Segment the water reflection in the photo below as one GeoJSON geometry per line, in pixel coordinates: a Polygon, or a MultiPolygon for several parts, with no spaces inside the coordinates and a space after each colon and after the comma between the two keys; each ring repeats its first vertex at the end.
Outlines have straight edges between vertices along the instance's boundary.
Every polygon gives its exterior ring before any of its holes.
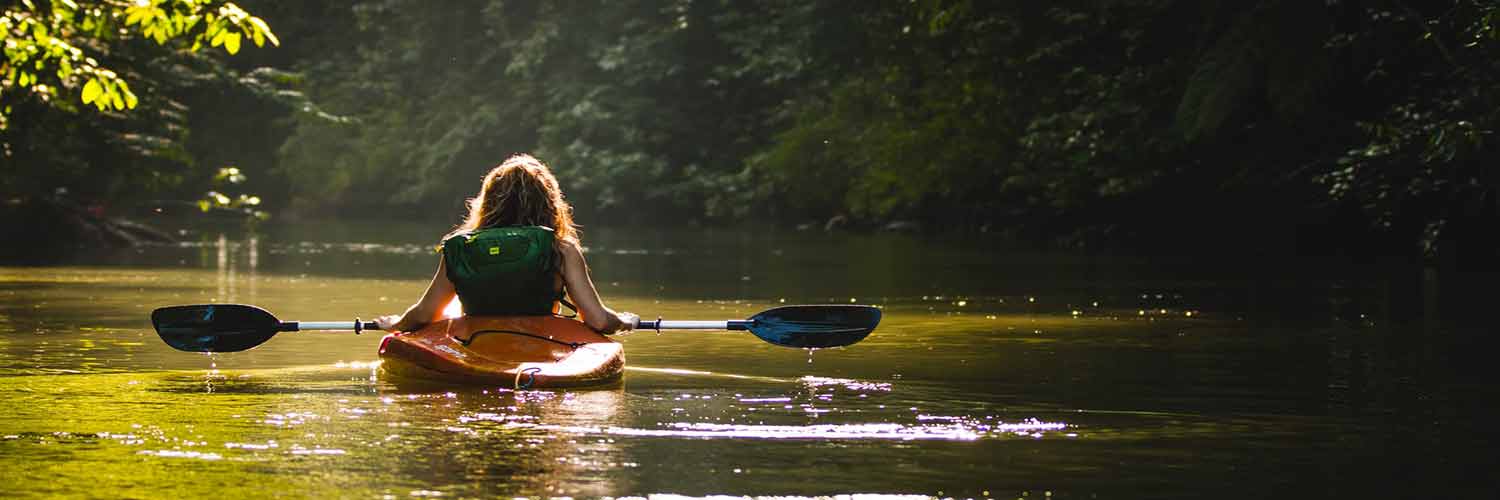
{"type": "Polygon", "coordinates": [[[416,394],[398,391],[385,393],[380,410],[391,433],[381,439],[382,445],[409,454],[389,469],[398,476],[436,486],[432,491],[471,491],[476,484],[484,491],[512,491],[516,489],[552,495],[598,496],[617,491],[612,475],[601,473],[621,467],[621,452],[611,440],[582,442],[564,434],[535,427],[519,427],[513,424],[599,426],[614,424],[624,404],[623,390],[599,390],[568,392],[487,389],[470,391],[416,394]],[[460,478],[467,482],[443,484],[460,478]]]}
{"type": "Polygon", "coordinates": [[[0,496],[79,496],[81,484],[99,492],[139,492],[141,496],[265,496],[267,491],[310,496],[532,496],[909,493],[962,497],[1128,497],[1156,491],[1170,497],[1291,496],[1418,496],[1424,486],[1446,484],[1461,492],[1489,492],[1492,351],[1481,339],[1436,320],[1402,323],[1400,306],[1438,300],[1435,293],[1401,294],[1398,284],[1276,268],[1180,276],[1124,259],[971,253],[911,243],[888,245],[863,237],[801,242],[782,236],[706,235],[703,244],[669,251],[673,237],[613,238],[604,230],[589,234],[599,285],[618,308],[680,318],[737,318],[782,302],[876,300],[887,316],[880,330],[857,346],[808,353],[769,346],[744,333],[638,333],[621,336],[631,363],[623,385],[599,391],[517,391],[393,385],[372,370],[379,335],[288,333],[252,351],[208,358],[172,351],[157,340],[144,319],[154,306],[219,301],[255,302],[287,319],[326,320],[393,312],[421,292],[435,259],[421,241],[361,243],[231,235],[89,267],[0,269],[0,468],[9,471],[0,496]]]}
{"type": "Polygon", "coordinates": [[[228,303],[245,303],[254,304],[258,302],[259,238],[252,236],[242,241],[231,241],[226,234],[220,233],[212,245],[215,252],[214,266],[217,288],[216,301],[228,303]],[[239,292],[242,285],[246,290],[246,295],[242,298],[239,292]],[[240,271],[243,266],[246,276],[240,277],[240,271]],[[243,257],[244,264],[240,265],[243,257]]]}

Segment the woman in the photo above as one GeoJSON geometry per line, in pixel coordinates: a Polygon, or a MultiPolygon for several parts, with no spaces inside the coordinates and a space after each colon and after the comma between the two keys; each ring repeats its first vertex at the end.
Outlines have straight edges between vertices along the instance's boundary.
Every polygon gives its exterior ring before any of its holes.
{"type": "Polygon", "coordinates": [[[435,275],[422,297],[401,315],[388,315],[375,319],[380,328],[392,332],[413,331],[442,318],[445,306],[457,295],[466,315],[506,316],[558,314],[565,295],[573,300],[583,322],[596,331],[607,334],[634,328],[639,318],[632,313],[617,313],[604,305],[591,281],[569,206],[549,168],[533,157],[524,154],[513,156],[485,175],[478,197],[468,200],[469,213],[462,225],[443,238],[442,255],[435,275]]]}

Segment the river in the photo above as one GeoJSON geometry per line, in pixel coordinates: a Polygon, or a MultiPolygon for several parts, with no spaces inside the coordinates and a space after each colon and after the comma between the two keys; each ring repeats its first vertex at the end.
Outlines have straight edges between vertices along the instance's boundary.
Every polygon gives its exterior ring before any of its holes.
{"type": "Polygon", "coordinates": [[[596,390],[522,391],[485,387],[409,387],[386,379],[375,365],[379,333],[284,333],[252,351],[211,356],[174,351],[158,340],[147,317],[156,306],[210,302],[258,304],[286,320],[332,321],[399,312],[419,295],[437,264],[431,248],[443,228],[413,224],[280,222],[253,232],[183,229],[183,244],[83,254],[65,266],[0,268],[0,497],[313,497],[378,498],[444,497],[747,496],[908,495],[965,498],[1488,497],[1495,492],[1491,345],[1483,328],[1452,326],[1433,313],[1435,278],[1390,279],[1378,264],[1312,259],[1271,263],[1251,258],[1200,259],[1028,252],[993,242],[902,235],[740,230],[585,229],[584,241],[596,283],[610,307],[668,319],[737,319],[776,305],[805,303],[872,304],[884,309],[884,321],[870,337],[853,346],[813,351],[777,347],[734,332],[635,332],[619,336],[629,361],[623,385],[596,390]]]}

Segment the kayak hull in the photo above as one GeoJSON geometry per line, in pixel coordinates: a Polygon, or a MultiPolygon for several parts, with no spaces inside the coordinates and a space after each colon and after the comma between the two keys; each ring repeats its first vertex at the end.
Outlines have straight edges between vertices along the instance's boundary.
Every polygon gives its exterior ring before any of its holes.
{"type": "Polygon", "coordinates": [[[415,332],[386,335],[379,349],[382,372],[395,378],[452,383],[509,387],[518,389],[575,387],[604,385],[621,380],[624,368],[623,346],[576,320],[551,316],[527,316],[523,317],[462,317],[435,322],[415,332]]]}

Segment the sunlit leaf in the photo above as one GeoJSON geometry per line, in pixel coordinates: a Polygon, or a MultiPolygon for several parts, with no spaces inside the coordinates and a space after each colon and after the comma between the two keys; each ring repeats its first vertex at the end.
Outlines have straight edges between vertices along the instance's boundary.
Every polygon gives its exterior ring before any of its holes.
{"type": "Polygon", "coordinates": [[[127,15],[125,23],[126,27],[140,23],[151,15],[153,8],[149,6],[133,6],[126,9],[127,15]]]}
{"type": "MultiPolygon", "coordinates": [[[[270,40],[273,45],[279,46],[279,41],[270,28],[263,20],[257,17],[252,17],[248,20],[254,27],[257,39],[263,37],[270,40]]],[[[256,43],[259,47],[259,42],[256,43]]]]}
{"type": "Polygon", "coordinates": [[[134,109],[138,103],[138,98],[129,88],[128,83],[122,80],[117,82],[119,91],[123,96],[127,108],[134,109]]]}
{"type": "Polygon", "coordinates": [[[224,45],[227,52],[232,55],[237,54],[240,48],[241,35],[238,33],[229,33],[224,39],[224,45]]]}
{"type": "Polygon", "coordinates": [[[102,93],[102,88],[97,79],[90,79],[84,86],[82,93],[82,102],[87,103],[92,103],[102,93]]]}

